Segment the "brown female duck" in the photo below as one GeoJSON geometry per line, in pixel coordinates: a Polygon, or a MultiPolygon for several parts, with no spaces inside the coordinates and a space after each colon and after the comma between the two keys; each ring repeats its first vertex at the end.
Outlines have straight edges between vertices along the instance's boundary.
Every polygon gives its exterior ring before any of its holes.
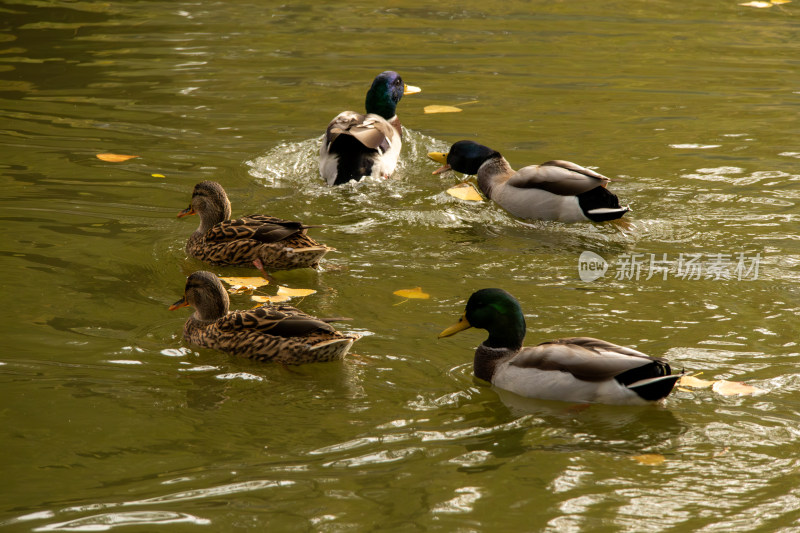
{"type": "Polygon", "coordinates": [[[186,243],[186,253],[211,265],[246,266],[253,264],[259,269],[284,270],[318,266],[320,260],[331,248],[317,242],[306,234],[309,227],[297,221],[290,221],[264,215],[251,215],[231,220],[231,204],[221,184],[211,181],[203,181],[194,187],[190,206],[179,213],[178,218],[197,213],[200,217],[200,225],[186,243]]]}
{"type": "Polygon", "coordinates": [[[324,362],[341,359],[360,336],[339,333],[328,322],[346,319],[338,318],[315,318],[291,306],[281,305],[266,305],[249,310],[229,311],[229,300],[227,292],[215,274],[204,271],[198,271],[189,276],[186,283],[184,297],[169,307],[170,311],[186,306],[192,306],[196,309],[184,325],[183,336],[186,341],[197,346],[215,349],[234,355],[262,361],[272,361],[284,364],[299,364],[315,362],[324,362]]]}

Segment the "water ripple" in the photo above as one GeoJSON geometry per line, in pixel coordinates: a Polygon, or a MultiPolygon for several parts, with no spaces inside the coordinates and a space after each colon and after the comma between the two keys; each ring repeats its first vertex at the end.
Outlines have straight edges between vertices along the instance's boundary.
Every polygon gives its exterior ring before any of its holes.
{"type": "MultiPolygon", "coordinates": [[[[121,507],[153,505],[220,497],[266,489],[287,487],[295,485],[295,481],[285,480],[255,480],[250,481],[177,492],[155,497],[124,502],[96,503],[67,507],[56,512],[48,511],[24,515],[0,524],[4,525],[35,520],[52,518],[57,515],[69,513],[82,513],[121,507]]],[[[41,526],[33,531],[103,531],[115,526],[139,524],[159,524],[189,522],[201,525],[210,524],[209,520],[195,517],[184,513],[175,513],[164,511],[140,511],[136,512],[105,513],[59,523],[41,526]]]]}
{"type": "Polygon", "coordinates": [[[137,511],[139,512],[106,513],[38,527],[32,531],[106,531],[114,527],[135,525],[144,526],[160,526],[169,524],[188,523],[196,525],[209,525],[212,521],[194,516],[187,513],[181,513],[166,511],[137,511]]]}

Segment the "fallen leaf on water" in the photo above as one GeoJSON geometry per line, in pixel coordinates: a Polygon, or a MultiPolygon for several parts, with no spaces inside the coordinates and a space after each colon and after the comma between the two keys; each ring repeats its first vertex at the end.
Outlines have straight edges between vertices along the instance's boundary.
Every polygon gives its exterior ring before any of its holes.
{"type": "Polygon", "coordinates": [[[712,457],[716,457],[724,455],[728,453],[730,449],[730,447],[726,446],[721,450],[713,454],[712,457]]]}
{"type": "Polygon", "coordinates": [[[278,286],[277,296],[284,296],[288,298],[297,297],[304,297],[315,293],[317,290],[309,289],[294,289],[282,286],[278,286]]]}
{"type": "Polygon", "coordinates": [[[621,218],[609,221],[610,224],[619,228],[621,232],[625,233],[626,232],[630,232],[635,225],[628,219],[621,218]]]}
{"type": "MultiPolygon", "coordinates": [[[[735,382],[720,380],[709,381],[700,379],[693,376],[685,375],[678,381],[677,385],[680,386],[695,388],[706,388],[711,387],[713,392],[724,396],[743,395],[748,395],[762,393],[767,391],[739,382],[735,382]]],[[[680,389],[688,392],[686,389],[680,389]]]]}
{"type": "Polygon", "coordinates": [[[151,177],[160,178],[165,178],[165,175],[157,173],[153,173],[152,175],[151,173],[151,177]]]}
{"type": "Polygon", "coordinates": [[[711,390],[724,396],[759,394],[767,391],[739,382],[734,382],[721,380],[714,383],[711,390]]]}
{"type": "Polygon", "coordinates": [[[424,107],[424,114],[447,113],[452,113],[461,112],[462,110],[461,108],[453,106],[441,105],[429,105],[424,107]]]}
{"type": "Polygon", "coordinates": [[[631,457],[634,460],[641,464],[651,466],[655,466],[663,464],[665,461],[665,457],[660,454],[644,454],[631,457]]]}
{"type": "Polygon", "coordinates": [[[233,294],[251,294],[256,288],[267,285],[270,282],[262,277],[219,277],[220,280],[230,285],[229,292],[233,294]]]}
{"type": "Polygon", "coordinates": [[[252,294],[256,287],[243,285],[232,285],[228,290],[229,293],[234,294],[252,294]]]}
{"type": "Polygon", "coordinates": [[[468,201],[482,202],[484,200],[471,183],[465,182],[447,190],[446,192],[453,197],[468,201]]]}
{"type": "Polygon", "coordinates": [[[281,296],[277,295],[273,296],[263,295],[252,295],[251,298],[253,301],[261,303],[278,303],[287,301],[291,298],[288,296],[281,296]]]}
{"type": "Polygon", "coordinates": [[[774,5],[777,5],[789,3],[792,1],[790,0],[773,0],[770,2],[774,5]]]}
{"type": "Polygon", "coordinates": [[[744,3],[740,3],[739,5],[748,7],[761,8],[767,8],[772,7],[773,4],[771,2],[757,1],[752,1],[750,2],[744,3]]]}
{"type": "Polygon", "coordinates": [[[103,161],[110,162],[122,162],[126,161],[130,159],[140,157],[136,155],[128,155],[109,153],[103,153],[101,154],[96,154],[97,158],[103,161]]]}
{"type": "Polygon", "coordinates": [[[258,287],[267,285],[269,281],[262,277],[220,277],[219,279],[224,282],[230,285],[245,285],[249,286],[258,287]]]}
{"type": "Polygon", "coordinates": [[[282,286],[278,286],[278,291],[276,295],[255,295],[251,296],[251,300],[261,303],[278,303],[287,301],[294,297],[305,297],[318,291],[311,289],[294,289],[282,286]]]}
{"type": "Polygon", "coordinates": [[[685,375],[680,378],[677,385],[682,386],[696,388],[706,388],[711,386],[717,382],[713,381],[703,380],[693,376],[685,375]]]}
{"type": "Polygon", "coordinates": [[[411,299],[426,299],[431,298],[429,294],[423,292],[421,287],[417,287],[412,289],[404,289],[398,290],[393,292],[393,294],[406,298],[411,299]]]}

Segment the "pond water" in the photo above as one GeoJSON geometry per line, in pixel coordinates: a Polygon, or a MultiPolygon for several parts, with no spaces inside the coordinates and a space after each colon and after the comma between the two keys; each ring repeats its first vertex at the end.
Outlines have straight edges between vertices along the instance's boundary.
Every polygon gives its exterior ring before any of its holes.
{"type": "MultiPolygon", "coordinates": [[[[800,304],[798,81],[797,4],[757,8],[727,2],[632,1],[398,2],[386,9],[364,1],[322,3],[9,0],[3,4],[0,58],[3,295],[2,416],[0,524],[9,531],[155,531],[428,531],[800,531],[798,315],[800,304]],[[185,256],[183,246],[198,220],[175,218],[188,203],[193,185],[207,178],[224,184],[237,215],[261,212],[318,225],[312,235],[335,249],[319,269],[275,273],[281,285],[318,291],[295,304],[313,315],[353,317],[340,328],[364,335],[344,361],[286,369],[192,348],[180,340],[187,309],[169,312],[190,272],[208,267],[185,256]],[[705,380],[743,381],[762,390],[758,395],[725,396],[708,389],[677,389],[662,405],[634,408],[524,401],[472,379],[470,359],[484,332],[473,330],[437,342],[436,335],[458,317],[473,290],[495,286],[516,294],[526,312],[529,344],[579,334],[604,338],[661,357],[705,380]],[[426,153],[468,137],[501,151],[515,168],[556,158],[575,161],[615,178],[611,187],[632,210],[624,224],[567,224],[518,221],[490,202],[466,203],[443,192],[465,178],[453,173],[434,176],[426,153]],[[393,69],[424,92],[403,99],[398,110],[406,130],[399,170],[391,180],[327,188],[317,173],[316,154],[326,123],[343,109],[362,110],[365,91],[378,71],[393,69]],[[588,250],[609,262],[605,275],[590,282],[579,278],[578,257],[588,250]],[[431,298],[405,301],[392,292],[420,286],[431,298]],[[462,105],[460,114],[424,114],[427,105],[462,105]],[[94,155],[109,152],[140,156],[121,163],[102,162],[94,155]],[[688,276],[678,263],[693,256],[704,270],[688,276]]],[[[211,268],[221,275],[254,275],[254,269],[211,268]]],[[[252,306],[248,296],[234,295],[233,308],[252,306]]]]}

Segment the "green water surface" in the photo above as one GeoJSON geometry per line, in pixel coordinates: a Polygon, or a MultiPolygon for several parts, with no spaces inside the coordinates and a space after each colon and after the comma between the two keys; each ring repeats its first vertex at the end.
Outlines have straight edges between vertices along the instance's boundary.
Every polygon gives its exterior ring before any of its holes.
{"type": "MultiPolygon", "coordinates": [[[[731,1],[579,1],[398,2],[383,8],[369,2],[217,2],[9,0],[0,5],[0,123],[2,318],[0,365],[0,528],[11,531],[437,531],[800,531],[798,312],[800,308],[800,148],[798,144],[800,3],[754,8],[731,1]],[[175,218],[187,205],[195,182],[216,179],[228,190],[235,216],[259,212],[321,225],[312,234],[333,248],[321,269],[275,273],[279,284],[318,291],[295,304],[313,315],[353,317],[342,329],[363,335],[345,361],[286,369],[186,346],[180,335],[188,310],[166,310],[181,295],[186,275],[207,266],[186,256],[182,247],[198,220],[175,218]],[[473,330],[437,342],[435,335],[458,318],[471,291],[492,285],[515,293],[526,312],[529,344],[575,334],[596,336],[669,359],[673,366],[709,380],[743,381],[763,391],[753,396],[724,396],[707,389],[678,389],[661,405],[641,409],[520,400],[472,379],[471,357],[484,332],[473,330]],[[625,224],[569,224],[519,221],[491,203],[465,203],[443,192],[465,178],[452,173],[434,176],[426,153],[467,137],[501,151],[515,168],[554,159],[573,160],[614,178],[611,188],[632,210],[625,224]],[[399,170],[391,180],[327,189],[317,172],[316,155],[325,125],[342,109],[360,110],[371,78],[389,68],[424,90],[399,104],[405,135],[399,170]],[[692,277],[650,269],[693,255],[727,267],[692,277]],[[579,279],[578,256],[587,250],[609,261],[606,274],[593,282],[579,279]],[[461,114],[424,114],[425,105],[463,105],[461,114]],[[419,286],[431,297],[405,301],[392,292],[419,286]],[[122,163],[101,162],[94,155],[109,152],[140,156],[122,163]],[[660,454],[664,462],[645,466],[634,457],[660,454]],[[735,276],[738,259],[759,267],[735,276]],[[633,257],[642,262],[640,272],[625,268],[633,257]]],[[[221,275],[254,275],[254,269],[210,268],[221,275]]],[[[233,308],[252,306],[247,295],[234,295],[233,308]]]]}

